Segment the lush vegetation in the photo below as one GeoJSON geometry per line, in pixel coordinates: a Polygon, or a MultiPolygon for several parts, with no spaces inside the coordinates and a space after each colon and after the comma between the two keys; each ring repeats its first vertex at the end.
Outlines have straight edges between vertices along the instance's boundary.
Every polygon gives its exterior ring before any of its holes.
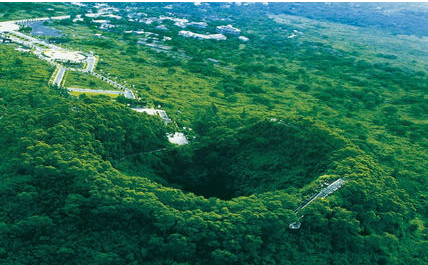
{"type": "Polygon", "coordinates": [[[117,88],[104,81],[103,81],[96,77],[87,73],[85,73],[74,71],[67,71],[64,78],[64,87],[71,88],[97,89],[100,90],[118,90],[117,88]]]}
{"type": "MultiPolygon", "coordinates": [[[[178,28],[166,23],[171,31],[156,30],[157,24],[130,23],[125,19],[116,21],[117,27],[109,31],[101,31],[88,20],[74,25],[65,21],[56,23],[68,40],[67,47],[92,51],[101,58],[97,69],[135,87],[141,99],[132,102],[120,97],[115,101],[105,96],[71,96],[61,89],[47,87],[47,82],[54,69],[32,55],[14,51],[14,45],[0,45],[0,263],[13,264],[426,264],[428,247],[427,221],[428,129],[427,89],[428,79],[423,41],[417,39],[409,45],[411,36],[397,38],[395,43],[386,42],[390,33],[365,28],[364,32],[349,26],[286,15],[274,15],[275,7],[258,5],[240,6],[174,4],[174,14],[200,22],[203,15],[210,18],[208,31],[223,23],[216,18],[233,18],[233,22],[251,41],[243,43],[233,36],[222,42],[195,40],[177,36],[178,28]],[[131,111],[126,104],[162,106],[191,138],[191,144],[180,147],[168,143],[166,135],[174,126],[166,126],[156,117],[131,111]],[[316,192],[325,181],[332,181],[340,177],[348,179],[345,186],[325,199],[316,201],[296,215],[293,210],[303,201],[316,192]],[[138,42],[138,36],[122,33],[127,29],[142,29],[173,38],[164,44],[175,48],[161,52],[138,42]],[[304,214],[301,229],[292,230],[287,226],[304,214]],[[303,33],[292,39],[286,38],[295,30],[303,33]],[[102,32],[102,38],[94,38],[94,34],[102,32]],[[364,36],[351,45],[356,36],[364,36]]],[[[165,4],[116,4],[121,8],[129,5],[145,11],[148,16],[166,14],[165,4]]],[[[104,88],[99,84],[72,73],[65,82],[80,81],[91,88],[104,88]]]]}
{"type": "Polygon", "coordinates": [[[9,3],[0,3],[0,21],[18,20],[21,19],[40,17],[52,16],[65,15],[74,9],[71,5],[58,4],[46,3],[42,4],[32,3],[16,3],[12,5],[9,3]]]}

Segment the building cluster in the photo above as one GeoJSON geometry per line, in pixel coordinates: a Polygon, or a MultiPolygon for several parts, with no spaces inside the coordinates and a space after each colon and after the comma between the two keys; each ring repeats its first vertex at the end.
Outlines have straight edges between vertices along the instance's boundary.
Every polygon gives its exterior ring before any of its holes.
{"type": "MultiPolygon", "coordinates": [[[[127,7],[128,14],[126,16],[127,20],[131,22],[136,22],[145,23],[147,26],[157,22],[155,29],[162,31],[168,31],[168,26],[162,23],[167,20],[173,22],[175,26],[182,28],[183,30],[179,31],[178,35],[185,37],[198,39],[201,40],[226,40],[228,35],[237,36],[239,40],[246,42],[250,39],[241,35],[241,30],[235,27],[230,24],[217,26],[215,29],[215,33],[209,31],[204,33],[197,33],[185,29],[187,28],[202,29],[207,29],[209,26],[207,22],[201,21],[202,22],[189,21],[188,19],[175,17],[173,13],[169,12],[165,15],[161,15],[158,17],[148,17],[147,13],[139,12],[139,8],[131,7],[127,7]]],[[[122,17],[118,15],[119,9],[112,7],[105,3],[98,3],[94,5],[95,11],[91,11],[84,15],[77,15],[73,20],[74,22],[83,21],[84,16],[92,18],[92,22],[98,24],[98,28],[102,30],[107,30],[116,27],[115,23],[111,23],[110,19],[121,19],[122,17]]],[[[123,31],[127,34],[145,35],[145,39],[140,39],[140,42],[146,44],[151,42],[146,39],[150,36],[142,29],[140,30],[131,30],[123,31]]],[[[224,19],[220,19],[224,22],[231,20],[224,19]]]]}
{"type": "Polygon", "coordinates": [[[147,17],[147,14],[142,12],[135,12],[136,9],[135,8],[131,8],[127,7],[125,10],[129,13],[126,16],[129,22],[139,22],[144,23],[144,19],[141,17],[147,17]]]}
{"type": "Polygon", "coordinates": [[[226,40],[227,38],[225,35],[221,34],[202,34],[196,33],[189,31],[183,30],[179,32],[180,37],[181,36],[188,37],[199,39],[210,40],[226,40]]]}
{"type": "Polygon", "coordinates": [[[188,26],[201,29],[205,28],[209,25],[205,22],[191,22],[187,23],[187,25],[188,26]]]}
{"type": "Polygon", "coordinates": [[[99,29],[103,30],[108,29],[110,29],[116,27],[115,25],[110,24],[110,21],[108,20],[101,19],[97,20],[93,20],[92,22],[98,24],[99,24],[99,29]]]}
{"type": "MultiPolygon", "coordinates": [[[[97,12],[90,12],[85,14],[85,17],[94,19],[91,21],[94,23],[100,24],[99,28],[103,30],[113,28],[116,26],[111,24],[109,20],[105,20],[105,18],[116,19],[122,19],[122,17],[118,15],[114,14],[120,11],[116,8],[115,7],[111,7],[104,3],[98,3],[93,7],[97,9],[97,12]],[[97,19],[99,18],[104,18],[102,19],[97,19]]],[[[78,15],[72,22],[83,21],[82,15],[78,15]]]]}
{"type": "Polygon", "coordinates": [[[177,26],[181,28],[191,27],[198,28],[202,29],[208,27],[208,24],[205,22],[190,22],[190,21],[186,19],[173,17],[165,16],[159,16],[159,18],[154,17],[144,18],[139,20],[139,22],[142,22],[148,25],[149,25],[155,22],[161,23],[166,20],[168,20],[173,21],[175,26],[177,26]]]}
{"type": "Polygon", "coordinates": [[[175,21],[174,25],[182,28],[191,27],[202,29],[206,28],[209,25],[205,22],[190,22],[186,20],[188,19],[181,19],[181,21],[175,21]]]}
{"type": "Polygon", "coordinates": [[[240,35],[241,31],[240,29],[236,28],[229,24],[230,25],[224,26],[217,26],[216,28],[216,32],[222,34],[236,35],[240,35]]]}
{"type": "MultiPolygon", "coordinates": [[[[133,22],[138,22],[143,23],[147,25],[152,25],[153,23],[157,23],[155,29],[163,31],[168,31],[168,26],[162,23],[167,20],[174,22],[174,25],[183,29],[184,30],[179,31],[179,35],[185,37],[194,38],[202,40],[225,40],[227,39],[226,35],[238,36],[239,40],[246,42],[250,40],[244,36],[240,36],[241,30],[230,25],[223,25],[215,27],[216,33],[212,34],[208,33],[197,33],[185,29],[187,28],[204,29],[208,28],[208,23],[203,21],[201,22],[189,21],[188,19],[175,17],[170,12],[165,15],[161,15],[158,17],[150,17],[145,13],[140,12],[136,12],[137,9],[129,8],[130,13],[127,14],[128,21],[133,22]]],[[[138,31],[132,30],[134,31],[129,30],[124,33],[145,34],[143,30],[138,31]]],[[[100,5],[102,8],[99,10],[104,10],[107,8],[101,4],[100,5]]],[[[108,28],[109,26],[103,23],[102,28],[108,28]]]]}

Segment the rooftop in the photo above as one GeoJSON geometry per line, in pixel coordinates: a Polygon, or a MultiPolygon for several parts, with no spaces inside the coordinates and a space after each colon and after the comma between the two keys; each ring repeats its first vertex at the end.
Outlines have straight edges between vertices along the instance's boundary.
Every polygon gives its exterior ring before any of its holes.
{"type": "Polygon", "coordinates": [[[186,37],[190,37],[200,39],[208,39],[221,40],[225,40],[228,38],[222,34],[208,34],[208,35],[196,33],[189,31],[188,31],[183,30],[179,32],[179,35],[186,37]]]}

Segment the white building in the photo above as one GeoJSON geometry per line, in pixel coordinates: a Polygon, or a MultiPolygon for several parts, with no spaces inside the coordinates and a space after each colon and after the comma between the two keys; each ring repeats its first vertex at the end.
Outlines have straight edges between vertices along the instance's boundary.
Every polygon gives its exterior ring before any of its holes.
{"type": "Polygon", "coordinates": [[[168,30],[166,26],[164,25],[159,25],[154,28],[158,30],[164,30],[162,31],[168,30]]]}
{"type": "Polygon", "coordinates": [[[108,23],[111,21],[105,20],[94,20],[91,22],[96,23],[103,24],[108,23]]]}
{"type": "Polygon", "coordinates": [[[107,29],[114,28],[117,26],[108,23],[105,23],[101,24],[99,28],[102,29],[107,29]]]}
{"type": "Polygon", "coordinates": [[[244,36],[239,36],[238,39],[245,42],[249,41],[249,38],[248,38],[244,36]]]}
{"type": "Polygon", "coordinates": [[[71,4],[82,7],[87,6],[85,4],[78,2],[71,2],[71,4]]]}
{"type": "Polygon", "coordinates": [[[174,25],[179,27],[184,28],[187,26],[187,22],[179,21],[178,21],[174,23],[174,25]]]}
{"type": "Polygon", "coordinates": [[[107,14],[103,16],[116,19],[122,19],[122,17],[117,15],[111,14],[107,14]]]}
{"type": "Polygon", "coordinates": [[[61,20],[68,19],[72,16],[68,15],[64,15],[66,16],[58,16],[52,17],[49,19],[56,20],[61,20]]]}
{"type": "Polygon", "coordinates": [[[226,26],[217,26],[216,28],[216,32],[223,34],[239,35],[241,32],[241,30],[237,28],[235,28],[231,25],[230,24],[226,26]]]}
{"type": "Polygon", "coordinates": [[[189,31],[188,31],[183,30],[179,32],[179,35],[186,37],[189,37],[199,39],[206,39],[221,40],[225,40],[228,38],[222,34],[210,34],[208,35],[200,34],[189,31]]]}
{"type": "Polygon", "coordinates": [[[85,17],[94,18],[101,16],[103,14],[95,13],[87,13],[86,12],[85,17]]]}
{"type": "Polygon", "coordinates": [[[108,5],[104,3],[98,3],[93,6],[98,9],[105,7],[108,7],[108,5]]]}
{"type": "Polygon", "coordinates": [[[205,22],[191,22],[187,24],[187,26],[191,26],[197,28],[205,28],[209,25],[205,22]]]}
{"type": "Polygon", "coordinates": [[[85,21],[84,20],[81,15],[82,14],[78,14],[73,20],[73,22],[81,21],[85,21]]]}

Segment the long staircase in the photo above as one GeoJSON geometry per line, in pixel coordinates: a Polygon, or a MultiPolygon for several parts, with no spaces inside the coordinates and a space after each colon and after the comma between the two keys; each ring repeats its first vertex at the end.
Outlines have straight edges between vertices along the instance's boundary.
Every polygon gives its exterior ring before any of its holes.
{"type": "MultiPolygon", "coordinates": [[[[294,210],[294,211],[297,215],[299,211],[303,209],[309,205],[318,198],[322,198],[321,199],[325,198],[343,186],[346,181],[345,179],[340,178],[335,181],[327,186],[317,193],[314,194],[301,204],[294,210]]],[[[299,229],[301,225],[301,221],[303,217],[303,214],[299,219],[298,221],[290,223],[289,228],[292,229],[299,229]]]]}

